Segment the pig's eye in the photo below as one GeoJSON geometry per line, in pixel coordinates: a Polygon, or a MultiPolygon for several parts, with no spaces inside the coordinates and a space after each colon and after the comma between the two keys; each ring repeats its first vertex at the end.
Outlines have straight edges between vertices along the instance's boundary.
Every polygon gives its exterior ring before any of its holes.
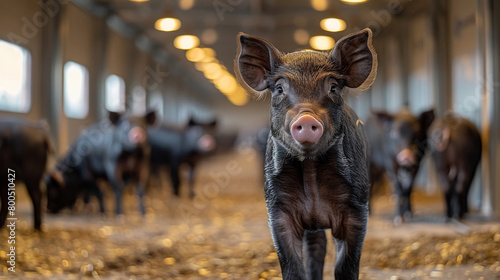
{"type": "Polygon", "coordinates": [[[338,88],[339,87],[335,84],[332,84],[330,88],[330,93],[336,93],[338,88]]]}
{"type": "Polygon", "coordinates": [[[277,85],[275,89],[276,93],[281,94],[285,93],[284,92],[284,90],[282,86],[281,85],[277,85]]]}

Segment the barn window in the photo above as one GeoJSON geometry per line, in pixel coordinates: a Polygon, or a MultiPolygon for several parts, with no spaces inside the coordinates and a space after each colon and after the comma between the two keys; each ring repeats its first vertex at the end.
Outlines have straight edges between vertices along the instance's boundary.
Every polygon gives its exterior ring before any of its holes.
{"type": "Polygon", "coordinates": [[[108,111],[120,112],[125,111],[125,84],[124,80],[120,77],[116,75],[111,75],[107,77],[106,82],[105,106],[108,111]]]}
{"type": "Polygon", "coordinates": [[[70,61],[64,65],[64,111],[67,117],[78,119],[83,119],[88,115],[89,105],[89,76],[88,71],[83,65],[70,61]]]}
{"type": "Polygon", "coordinates": [[[29,111],[31,106],[31,55],[26,49],[14,44],[1,40],[0,41],[0,110],[25,113],[29,111]]]}
{"type": "Polygon", "coordinates": [[[163,102],[164,104],[163,95],[159,92],[155,92],[151,94],[148,101],[148,105],[149,109],[155,110],[157,115],[157,119],[162,119],[163,117],[163,102]]]}

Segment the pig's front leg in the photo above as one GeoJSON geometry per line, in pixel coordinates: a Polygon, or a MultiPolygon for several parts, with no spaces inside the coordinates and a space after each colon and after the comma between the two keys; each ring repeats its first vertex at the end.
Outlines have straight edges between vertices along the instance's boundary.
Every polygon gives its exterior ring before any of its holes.
{"type": "Polygon", "coordinates": [[[304,237],[305,254],[306,254],[305,258],[306,270],[308,279],[320,280],[323,279],[323,275],[324,261],[326,254],[326,248],[327,242],[325,232],[322,230],[313,232],[309,231],[306,231],[304,237]]]}
{"type": "Polygon", "coordinates": [[[417,169],[414,166],[408,169],[404,168],[399,168],[398,173],[398,178],[400,189],[401,194],[400,209],[400,214],[406,221],[412,217],[411,199],[411,195],[415,177],[417,169]]]}
{"type": "Polygon", "coordinates": [[[307,279],[303,263],[302,240],[304,232],[303,228],[294,223],[294,219],[287,214],[280,210],[269,211],[269,223],[274,244],[282,270],[283,280],[303,280],[307,279]]]}
{"type": "Polygon", "coordinates": [[[190,199],[194,199],[195,195],[195,184],[194,186],[195,180],[195,164],[189,164],[189,195],[190,199]]]}
{"type": "Polygon", "coordinates": [[[365,209],[358,209],[349,214],[345,213],[343,219],[343,224],[340,225],[340,228],[332,229],[332,233],[335,240],[337,253],[335,267],[335,279],[350,280],[359,279],[359,266],[362,249],[367,227],[368,208],[365,209]]]}
{"type": "Polygon", "coordinates": [[[145,192],[147,182],[148,182],[150,174],[150,167],[148,163],[148,160],[143,160],[140,165],[140,169],[136,189],[139,201],[139,209],[143,217],[146,213],[146,211],[143,197],[145,192]]]}
{"type": "Polygon", "coordinates": [[[397,226],[405,222],[405,216],[409,217],[408,213],[405,215],[406,212],[411,210],[409,202],[411,191],[411,184],[406,181],[411,180],[408,173],[402,171],[402,168],[394,167],[390,167],[386,167],[387,173],[391,182],[393,186],[393,193],[397,196],[396,209],[396,214],[394,218],[393,223],[397,226]]]}
{"type": "Polygon", "coordinates": [[[112,162],[109,162],[105,164],[106,174],[109,182],[114,192],[115,196],[116,215],[120,215],[123,213],[122,206],[122,189],[123,191],[125,185],[122,178],[122,173],[119,167],[116,163],[112,162]]]}
{"type": "Polygon", "coordinates": [[[179,165],[181,165],[177,162],[173,162],[170,167],[171,183],[172,186],[174,191],[174,195],[177,197],[181,196],[180,195],[180,176],[179,165]]]}

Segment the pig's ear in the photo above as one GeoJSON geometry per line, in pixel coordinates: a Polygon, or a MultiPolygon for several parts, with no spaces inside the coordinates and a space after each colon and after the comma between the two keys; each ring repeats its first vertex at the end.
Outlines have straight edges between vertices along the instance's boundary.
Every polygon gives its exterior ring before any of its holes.
{"type": "Polygon", "coordinates": [[[258,98],[263,96],[268,87],[268,85],[265,78],[267,74],[272,72],[281,61],[281,53],[271,44],[265,40],[260,38],[247,35],[243,33],[239,33],[237,39],[238,49],[234,67],[237,80],[252,98],[258,98]]]}
{"type": "Polygon", "coordinates": [[[375,118],[378,123],[383,129],[388,131],[392,127],[393,119],[394,121],[394,116],[389,113],[380,111],[375,111],[377,112],[372,112],[375,118]]]}
{"type": "Polygon", "coordinates": [[[434,108],[421,113],[418,118],[421,125],[424,129],[426,132],[434,120],[435,118],[434,108]]]}
{"type": "Polygon", "coordinates": [[[372,85],[375,79],[377,71],[377,55],[372,44],[372,31],[368,28],[366,28],[361,31],[342,38],[336,43],[331,53],[331,56],[340,74],[345,75],[346,86],[353,89],[358,92],[366,90],[372,85]]]}
{"type": "Polygon", "coordinates": [[[117,112],[109,111],[109,113],[108,117],[111,123],[114,125],[118,124],[119,121],[122,115],[122,114],[117,112]]]}
{"type": "Polygon", "coordinates": [[[156,121],[157,117],[156,115],[156,111],[152,110],[154,111],[149,111],[144,117],[147,125],[153,125],[156,121]]]}
{"type": "Polygon", "coordinates": [[[217,120],[214,119],[213,121],[207,124],[208,126],[212,127],[216,127],[217,125],[217,120]]]}
{"type": "Polygon", "coordinates": [[[187,124],[187,126],[196,126],[199,124],[194,120],[195,119],[191,116],[187,124]]]}
{"type": "Polygon", "coordinates": [[[49,174],[52,179],[62,188],[65,188],[65,182],[63,174],[58,170],[54,170],[49,174]]]}

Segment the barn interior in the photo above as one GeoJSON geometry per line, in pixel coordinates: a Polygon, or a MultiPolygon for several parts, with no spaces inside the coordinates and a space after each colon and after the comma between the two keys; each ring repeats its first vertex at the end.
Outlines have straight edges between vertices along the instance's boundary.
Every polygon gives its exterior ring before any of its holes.
{"type": "MultiPolygon", "coordinates": [[[[0,153],[0,168],[16,170],[24,167],[9,164],[10,148],[5,144],[11,132],[2,131],[1,121],[15,118],[33,122],[42,121],[52,148],[40,186],[42,197],[42,231],[33,230],[33,204],[21,178],[15,182],[15,214],[15,229],[4,226],[0,231],[0,277],[27,279],[282,279],[281,269],[269,230],[264,191],[264,155],[270,121],[271,93],[253,100],[238,81],[234,68],[237,57],[237,37],[240,32],[263,38],[284,53],[303,51],[330,51],[341,38],[366,28],[371,30],[378,61],[377,77],[370,89],[358,94],[343,94],[344,99],[364,124],[376,111],[395,115],[403,108],[415,116],[433,108],[436,120],[452,115],[468,119],[477,129],[481,138],[480,160],[467,195],[469,213],[462,219],[447,219],[444,189],[429,147],[425,151],[413,185],[411,217],[402,222],[394,219],[398,197],[389,174],[372,189],[371,210],[361,261],[359,279],[500,279],[500,140],[500,2],[491,0],[99,0],[0,1],[0,153]],[[99,214],[98,197],[80,196],[73,205],[55,214],[45,210],[49,198],[46,183],[62,158],[68,154],[92,124],[108,121],[110,111],[140,117],[151,111],[156,113],[155,127],[167,126],[182,131],[194,123],[212,127],[204,145],[213,146],[208,153],[196,158],[194,197],[190,197],[189,182],[191,158],[180,164],[180,196],[173,195],[171,166],[160,167],[149,177],[144,196],[145,215],[141,215],[138,196],[132,183],[123,190],[123,214],[116,215],[115,193],[108,179],[95,179],[107,210],[99,214]]],[[[330,235],[324,273],[324,279],[334,279],[335,245],[330,235]]],[[[21,153],[25,159],[36,160],[34,154],[21,153]]],[[[182,140],[174,144],[180,147],[190,141],[182,140]]]]}

